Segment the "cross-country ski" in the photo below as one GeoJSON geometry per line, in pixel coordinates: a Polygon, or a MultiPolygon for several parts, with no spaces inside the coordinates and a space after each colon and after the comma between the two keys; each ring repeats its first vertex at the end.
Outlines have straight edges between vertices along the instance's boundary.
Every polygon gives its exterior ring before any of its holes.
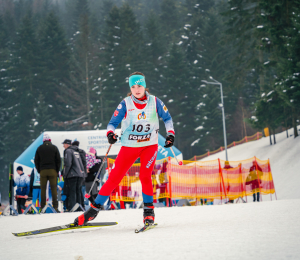
{"type": "Polygon", "coordinates": [[[98,227],[113,226],[119,224],[116,222],[94,222],[92,223],[86,223],[86,224],[81,226],[77,226],[72,223],[70,224],[53,227],[42,229],[31,231],[16,233],[12,233],[14,236],[19,237],[29,236],[55,232],[64,231],[74,230],[81,229],[85,229],[94,227],[98,227]]]}

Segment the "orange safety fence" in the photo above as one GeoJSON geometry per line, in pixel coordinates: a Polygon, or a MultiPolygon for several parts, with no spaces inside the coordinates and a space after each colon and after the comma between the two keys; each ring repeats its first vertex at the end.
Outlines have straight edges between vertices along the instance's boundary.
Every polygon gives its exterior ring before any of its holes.
{"type": "MultiPolygon", "coordinates": [[[[245,136],[242,140],[238,141],[235,141],[228,145],[227,144],[227,149],[244,143],[253,141],[261,139],[263,135],[262,132],[257,132],[257,133],[251,136],[245,136]]],[[[210,155],[212,155],[221,151],[225,150],[225,147],[222,146],[218,149],[213,151],[209,151],[206,153],[202,155],[196,156],[196,155],[192,158],[188,160],[190,161],[197,161],[202,159],[210,155]]]]}
{"type": "MultiPolygon", "coordinates": [[[[241,161],[231,161],[227,162],[219,159],[210,161],[183,161],[183,165],[177,165],[174,159],[170,157],[166,159],[156,161],[154,169],[152,173],[152,182],[155,202],[159,199],[169,198],[174,199],[228,199],[232,200],[259,192],[263,195],[275,193],[275,189],[269,160],[260,160],[255,157],[241,161]]],[[[128,171],[120,183],[112,193],[110,199],[118,202],[122,201],[127,202],[138,201],[142,201],[142,189],[139,177],[140,164],[134,164],[128,171]]],[[[114,160],[108,159],[109,170],[113,167],[114,160]]]]}

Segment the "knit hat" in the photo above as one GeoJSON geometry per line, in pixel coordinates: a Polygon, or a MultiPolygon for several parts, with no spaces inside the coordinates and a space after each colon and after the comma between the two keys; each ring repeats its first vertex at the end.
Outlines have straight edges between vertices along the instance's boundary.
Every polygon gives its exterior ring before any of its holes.
{"type": "Polygon", "coordinates": [[[51,141],[51,140],[48,134],[44,134],[43,137],[43,142],[47,141],[51,141]]]}
{"type": "Polygon", "coordinates": [[[91,153],[95,155],[96,154],[96,150],[92,147],[90,147],[89,153],[91,153]]]}
{"type": "Polygon", "coordinates": [[[17,172],[18,170],[23,172],[23,170],[22,166],[18,166],[17,168],[17,172]]]}
{"type": "Polygon", "coordinates": [[[134,85],[140,85],[144,87],[145,89],[146,87],[145,77],[141,75],[133,75],[129,77],[129,84],[130,88],[134,85]]]}
{"type": "Polygon", "coordinates": [[[72,144],[72,145],[79,146],[80,142],[78,141],[74,141],[72,144]]]}

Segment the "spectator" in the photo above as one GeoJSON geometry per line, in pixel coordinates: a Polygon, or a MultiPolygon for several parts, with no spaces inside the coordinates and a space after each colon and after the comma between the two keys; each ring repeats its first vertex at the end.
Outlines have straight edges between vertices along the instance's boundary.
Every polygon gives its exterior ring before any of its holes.
{"type": "Polygon", "coordinates": [[[63,143],[65,149],[64,154],[64,169],[63,176],[67,186],[67,202],[67,208],[69,212],[74,206],[77,203],[81,204],[81,188],[82,180],[85,176],[82,161],[80,157],[79,150],[78,146],[71,146],[71,140],[65,139],[63,143]]]}
{"type": "Polygon", "coordinates": [[[250,167],[249,174],[246,180],[246,185],[251,185],[251,188],[253,192],[253,202],[257,201],[258,203],[260,200],[260,186],[261,180],[258,178],[262,176],[262,169],[257,165],[256,161],[253,161],[253,165],[250,167]]]}
{"type": "MultiPolygon", "coordinates": [[[[86,152],[83,150],[79,148],[79,141],[74,141],[72,144],[72,146],[77,146],[79,151],[80,157],[83,165],[84,171],[84,176],[81,186],[81,204],[83,208],[85,207],[84,198],[86,192],[85,183],[85,177],[87,177],[86,159],[86,152]]],[[[88,202],[87,200],[87,204],[88,206],[88,202]]]]}
{"type": "Polygon", "coordinates": [[[26,207],[25,206],[26,200],[27,200],[30,189],[29,185],[30,185],[29,175],[24,174],[23,169],[20,165],[19,167],[18,165],[17,170],[18,175],[15,180],[13,178],[13,185],[14,187],[17,186],[16,192],[17,210],[19,214],[22,214],[26,207]]]}
{"type": "MultiPolygon", "coordinates": [[[[223,169],[226,170],[234,168],[230,165],[229,161],[225,161],[225,165],[223,169]]],[[[227,182],[228,186],[227,187],[227,195],[230,191],[230,184],[228,180],[227,182]]],[[[226,203],[234,203],[234,199],[233,199],[229,197],[229,201],[226,203]]],[[[228,172],[227,175],[228,177],[228,172]]]]}
{"type": "MultiPolygon", "coordinates": [[[[100,159],[96,159],[96,151],[92,146],[89,151],[90,152],[86,154],[86,159],[87,165],[86,163],[87,171],[87,176],[85,180],[85,184],[86,192],[88,193],[90,190],[96,175],[102,163],[102,160],[99,156],[98,158],[100,159]]],[[[99,182],[96,182],[90,194],[93,199],[95,199],[98,193],[97,186],[98,188],[99,182]]]]}
{"type": "Polygon", "coordinates": [[[41,199],[41,209],[45,208],[46,202],[46,190],[47,182],[49,179],[52,196],[52,201],[54,209],[58,212],[57,189],[57,178],[61,163],[60,153],[57,147],[51,143],[51,140],[48,134],[44,134],[43,140],[43,144],[39,146],[36,152],[34,161],[36,166],[37,172],[41,173],[40,174],[41,199]]]}
{"type": "Polygon", "coordinates": [[[39,205],[41,202],[41,196],[40,179],[40,175],[37,170],[36,167],[34,167],[31,173],[30,178],[30,194],[32,194],[32,204],[37,207],[36,208],[39,212],[39,206],[36,206],[36,203],[38,197],[39,199],[39,205]]]}

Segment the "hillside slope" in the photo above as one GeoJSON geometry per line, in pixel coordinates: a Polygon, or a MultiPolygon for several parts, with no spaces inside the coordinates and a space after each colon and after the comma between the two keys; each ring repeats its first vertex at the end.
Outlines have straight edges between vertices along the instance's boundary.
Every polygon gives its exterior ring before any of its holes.
{"type": "MultiPolygon", "coordinates": [[[[283,132],[276,135],[276,145],[270,145],[269,137],[263,138],[259,140],[247,143],[228,149],[228,157],[229,161],[235,161],[247,159],[255,156],[262,160],[270,159],[270,163],[274,181],[277,197],[279,199],[300,199],[300,136],[296,138],[293,136],[286,138],[286,132],[283,132]]],[[[223,151],[200,160],[202,161],[213,160],[219,158],[225,160],[225,151],[223,151]]],[[[289,135],[293,135],[293,129],[289,129],[289,135]]]]}

